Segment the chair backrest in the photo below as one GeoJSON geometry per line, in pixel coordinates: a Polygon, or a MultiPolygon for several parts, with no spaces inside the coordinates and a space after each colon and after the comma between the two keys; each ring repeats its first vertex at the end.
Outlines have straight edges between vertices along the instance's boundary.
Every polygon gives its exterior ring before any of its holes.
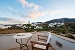
{"type": "Polygon", "coordinates": [[[48,36],[42,35],[38,35],[38,41],[40,41],[47,42],[48,36]]]}
{"type": "Polygon", "coordinates": [[[51,35],[48,31],[48,36],[47,43],[50,43],[51,39],[51,35]]]}
{"type": "Polygon", "coordinates": [[[42,35],[38,35],[38,41],[41,40],[44,42],[49,43],[50,43],[51,37],[51,36],[50,32],[49,32],[44,35],[46,36],[42,35]]]}
{"type": "MultiPolygon", "coordinates": [[[[49,33],[48,34],[46,33],[46,35],[44,36],[43,35],[38,35],[38,40],[39,42],[33,42],[32,40],[31,43],[32,43],[32,50],[33,50],[33,48],[43,47],[41,46],[34,47],[35,45],[34,44],[40,44],[40,45],[43,45],[46,46],[46,48],[42,50],[48,50],[48,47],[52,45],[50,45],[50,40],[51,40],[51,34],[49,33]],[[41,39],[41,36],[44,37],[48,38],[46,39],[47,41],[46,42],[43,41],[43,42],[41,41],[40,43],[39,39],[44,40],[44,38],[43,39],[41,39]],[[33,43],[35,43],[33,44],[33,43]],[[34,45],[34,46],[33,45],[34,45]]],[[[42,48],[39,48],[42,49],[42,48]]],[[[44,47],[43,48],[44,48],[44,47]]]]}

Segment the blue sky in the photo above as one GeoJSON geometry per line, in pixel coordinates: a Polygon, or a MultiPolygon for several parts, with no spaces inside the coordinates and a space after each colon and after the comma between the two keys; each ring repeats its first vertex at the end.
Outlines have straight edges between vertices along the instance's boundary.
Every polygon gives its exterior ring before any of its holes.
{"type": "Polygon", "coordinates": [[[33,22],[43,22],[54,19],[61,18],[65,18],[63,17],[70,18],[75,18],[75,0],[0,0],[0,24],[7,24],[22,23],[27,23],[28,21],[33,22]]]}

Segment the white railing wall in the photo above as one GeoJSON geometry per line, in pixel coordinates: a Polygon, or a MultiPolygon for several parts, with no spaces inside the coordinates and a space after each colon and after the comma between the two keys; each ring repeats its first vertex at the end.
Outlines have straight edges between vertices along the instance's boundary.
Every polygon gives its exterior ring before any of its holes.
{"type": "MultiPolygon", "coordinates": [[[[58,35],[52,34],[51,35],[51,41],[50,42],[54,49],[59,50],[75,50],[75,40],[64,37],[58,35]],[[57,41],[62,44],[62,47],[57,45],[56,42],[57,41]]],[[[59,45],[60,45],[60,44],[59,43],[59,45]]]]}

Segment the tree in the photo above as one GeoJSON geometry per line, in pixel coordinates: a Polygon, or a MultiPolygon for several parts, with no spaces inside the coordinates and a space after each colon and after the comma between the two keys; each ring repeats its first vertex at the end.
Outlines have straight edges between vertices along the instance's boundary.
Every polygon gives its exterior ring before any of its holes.
{"type": "Polygon", "coordinates": [[[31,32],[32,31],[31,26],[31,24],[26,24],[27,29],[26,27],[25,30],[27,32],[31,32]]]}
{"type": "Polygon", "coordinates": [[[42,24],[43,30],[46,30],[44,31],[48,30],[48,25],[49,24],[46,23],[42,24]]]}
{"type": "Polygon", "coordinates": [[[26,26],[28,29],[31,28],[31,24],[26,24],[26,26]]]}

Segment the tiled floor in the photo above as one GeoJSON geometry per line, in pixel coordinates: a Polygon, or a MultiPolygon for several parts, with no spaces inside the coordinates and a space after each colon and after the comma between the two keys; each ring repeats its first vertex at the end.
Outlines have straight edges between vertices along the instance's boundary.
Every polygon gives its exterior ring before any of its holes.
{"type": "MultiPolygon", "coordinates": [[[[9,49],[7,50],[21,50],[19,49],[21,48],[18,47],[9,49]]],[[[51,47],[50,46],[48,50],[55,50],[51,47]]],[[[32,50],[30,45],[29,47],[28,45],[29,50],[32,50]]],[[[25,46],[24,49],[25,50],[27,50],[25,46]]],[[[40,49],[35,49],[38,50],[40,49]]]]}

